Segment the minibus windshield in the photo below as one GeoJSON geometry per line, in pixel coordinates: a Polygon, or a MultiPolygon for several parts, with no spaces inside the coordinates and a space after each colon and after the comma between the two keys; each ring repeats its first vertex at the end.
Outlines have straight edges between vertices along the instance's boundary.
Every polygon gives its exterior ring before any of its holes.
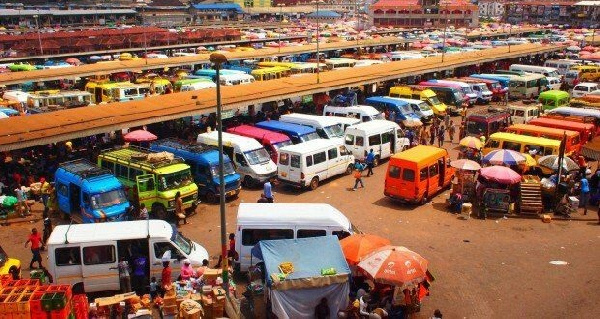
{"type": "Polygon", "coordinates": [[[344,131],[339,123],[335,125],[333,125],[325,127],[323,129],[327,135],[327,136],[334,137],[341,137],[344,135],[344,131]]]}
{"type": "MultiPolygon", "coordinates": [[[[228,175],[235,174],[235,170],[234,170],[232,162],[228,161],[226,162],[224,162],[224,175],[228,175]]],[[[219,176],[219,169],[218,165],[215,165],[210,167],[212,177],[215,178],[219,176]]]]}
{"type": "Polygon", "coordinates": [[[482,122],[471,121],[467,122],[467,131],[468,133],[477,135],[481,134],[485,134],[487,130],[487,124],[483,122],[482,122]]]}
{"type": "Polygon", "coordinates": [[[428,97],[428,101],[429,101],[431,105],[437,105],[441,104],[441,103],[437,96],[430,96],[432,97],[428,97]]]}
{"type": "Polygon", "coordinates": [[[188,185],[192,183],[191,173],[189,169],[186,169],[181,171],[169,174],[163,174],[159,175],[159,187],[158,187],[160,191],[164,191],[170,189],[188,185]]]}
{"type": "MultiPolygon", "coordinates": [[[[178,232],[176,228],[173,228],[173,235],[171,239],[171,241],[177,245],[186,255],[190,254],[192,250],[193,244],[189,239],[185,237],[182,233],[178,232]]],[[[173,227],[175,227],[174,224],[173,227]]]]}
{"type": "Polygon", "coordinates": [[[268,153],[264,148],[259,148],[261,149],[257,149],[250,151],[244,152],[244,156],[245,156],[247,160],[249,165],[255,165],[265,163],[269,161],[270,157],[268,153]]]}
{"type": "Polygon", "coordinates": [[[306,134],[300,136],[300,140],[303,142],[306,142],[312,140],[318,139],[320,138],[318,134],[319,133],[313,132],[306,134]]]}
{"type": "Polygon", "coordinates": [[[97,194],[91,196],[91,205],[93,209],[99,209],[116,205],[127,202],[126,195],[122,189],[117,189],[108,192],[97,194]]]}
{"type": "Polygon", "coordinates": [[[273,144],[272,145],[273,148],[278,151],[281,148],[285,146],[291,145],[293,144],[290,139],[285,141],[273,144]]]}

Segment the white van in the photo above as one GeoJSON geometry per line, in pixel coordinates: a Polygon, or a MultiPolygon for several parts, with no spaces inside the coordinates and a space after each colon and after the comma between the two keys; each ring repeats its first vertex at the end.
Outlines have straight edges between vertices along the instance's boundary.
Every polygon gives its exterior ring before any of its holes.
{"type": "Polygon", "coordinates": [[[385,120],[375,120],[363,123],[348,127],[345,132],[345,145],[353,154],[359,160],[363,161],[371,148],[376,155],[374,165],[377,166],[381,160],[389,157],[395,153],[402,151],[409,146],[409,142],[408,138],[404,137],[404,133],[398,124],[394,122],[385,120]]]}
{"type": "MultiPolygon", "coordinates": [[[[259,142],[252,138],[237,135],[225,132],[222,135],[224,150],[225,154],[229,156],[233,162],[237,173],[241,175],[242,183],[247,187],[252,187],[263,183],[273,176],[277,175],[277,166],[271,159],[269,154],[259,142]]],[[[206,145],[218,146],[218,131],[210,132],[199,134],[197,138],[198,143],[206,145]]]]}
{"type": "Polygon", "coordinates": [[[546,60],[544,63],[544,67],[549,67],[557,69],[559,74],[563,76],[569,71],[572,66],[579,65],[579,61],[566,59],[560,59],[558,60],[546,60]]]}
{"type": "Polygon", "coordinates": [[[509,68],[510,71],[523,72],[528,73],[541,74],[547,77],[553,77],[560,78],[560,75],[557,68],[538,66],[518,64],[512,64],[509,68]]]}
{"type": "Polygon", "coordinates": [[[86,292],[120,290],[118,263],[121,258],[131,261],[140,256],[147,258],[146,278],[148,284],[151,277],[161,278],[162,266],[161,260],[165,251],[171,251],[171,257],[172,277],[175,281],[179,275],[180,267],[182,260],[189,259],[194,267],[201,266],[203,260],[208,259],[209,255],[205,248],[183,236],[176,227],[162,220],[142,220],[104,223],[61,225],[55,227],[47,242],[48,256],[48,270],[54,279],[55,283],[72,285],[83,283],[86,292]]]}
{"type": "Polygon", "coordinates": [[[393,99],[399,100],[407,103],[413,112],[419,116],[421,121],[425,123],[429,123],[433,118],[434,114],[433,111],[425,101],[421,100],[402,98],[393,97],[393,99]]]}
{"type": "Polygon", "coordinates": [[[493,94],[488,88],[486,84],[484,83],[468,83],[473,91],[477,96],[478,97],[477,101],[482,104],[487,104],[491,102],[493,94]]]}
{"type": "Polygon", "coordinates": [[[343,106],[334,106],[326,105],[323,111],[323,115],[330,116],[350,117],[359,119],[363,122],[371,121],[378,119],[384,119],[384,115],[380,112],[371,106],[365,105],[343,106]]]}
{"type": "Polygon", "coordinates": [[[560,90],[562,85],[561,79],[556,77],[546,77],[546,79],[548,83],[547,85],[549,89],[554,90],[560,90]]]}
{"type": "Polygon", "coordinates": [[[215,88],[216,86],[215,82],[209,81],[201,81],[197,82],[187,83],[181,86],[180,91],[182,92],[199,90],[209,88],[215,88]]]}
{"type": "Polygon", "coordinates": [[[512,124],[527,124],[531,120],[540,116],[540,110],[538,106],[514,105],[508,105],[508,111],[511,117],[512,124]]]}
{"type": "Polygon", "coordinates": [[[279,150],[278,173],[278,177],[281,182],[303,188],[307,186],[312,190],[316,189],[321,181],[342,174],[351,174],[354,162],[354,157],[350,151],[343,145],[343,139],[339,138],[332,139],[317,139],[294,145],[285,146],[279,150]]]}
{"type": "Polygon", "coordinates": [[[307,126],[314,128],[320,137],[326,139],[336,138],[340,138],[344,136],[344,131],[342,127],[338,121],[330,117],[314,115],[295,113],[285,114],[280,116],[279,121],[283,122],[290,123],[307,126]]]}
{"type": "Polygon", "coordinates": [[[469,98],[469,104],[472,105],[476,103],[478,99],[478,94],[474,92],[469,84],[462,82],[458,81],[442,80],[432,80],[428,82],[432,82],[435,83],[446,84],[457,85],[461,87],[461,92],[466,96],[469,98]]]}
{"type": "Polygon", "coordinates": [[[241,74],[220,74],[220,79],[221,85],[227,86],[240,85],[249,84],[254,83],[255,79],[252,75],[244,73],[239,73],[241,74]]]}
{"type": "Polygon", "coordinates": [[[236,251],[239,255],[239,259],[236,265],[242,271],[247,271],[249,267],[261,261],[250,254],[252,249],[260,240],[290,239],[334,235],[341,239],[358,232],[344,214],[329,204],[319,203],[274,203],[270,204],[250,203],[240,203],[238,210],[236,226],[236,251]]]}

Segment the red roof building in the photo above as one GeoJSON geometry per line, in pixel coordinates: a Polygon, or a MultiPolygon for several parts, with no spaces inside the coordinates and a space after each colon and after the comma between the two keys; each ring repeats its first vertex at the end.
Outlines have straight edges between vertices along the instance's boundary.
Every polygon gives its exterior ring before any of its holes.
{"type": "Polygon", "coordinates": [[[370,6],[370,11],[374,26],[407,27],[433,27],[440,28],[446,25],[445,20],[448,20],[447,26],[464,27],[477,27],[479,22],[478,15],[478,7],[467,0],[381,0],[370,6]]]}

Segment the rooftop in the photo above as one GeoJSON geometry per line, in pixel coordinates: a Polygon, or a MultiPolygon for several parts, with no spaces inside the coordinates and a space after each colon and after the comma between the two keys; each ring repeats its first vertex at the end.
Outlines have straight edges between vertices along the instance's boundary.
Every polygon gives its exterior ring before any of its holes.
{"type": "Polygon", "coordinates": [[[341,15],[334,11],[326,10],[321,10],[317,12],[313,12],[307,15],[307,17],[313,17],[334,18],[340,18],[341,16],[341,15]]]}

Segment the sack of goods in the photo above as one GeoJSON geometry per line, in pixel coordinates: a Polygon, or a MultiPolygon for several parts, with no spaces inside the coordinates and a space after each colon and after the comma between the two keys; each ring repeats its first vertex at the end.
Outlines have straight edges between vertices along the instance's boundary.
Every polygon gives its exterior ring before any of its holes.
{"type": "Polygon", "coordinates": [[[147,161],[151,163],[157,163],[165,161],[172,161],[174,158],[174,154],[167,152],[162,152],[156,153],[152,153],[147,155],[147,161]]]}

